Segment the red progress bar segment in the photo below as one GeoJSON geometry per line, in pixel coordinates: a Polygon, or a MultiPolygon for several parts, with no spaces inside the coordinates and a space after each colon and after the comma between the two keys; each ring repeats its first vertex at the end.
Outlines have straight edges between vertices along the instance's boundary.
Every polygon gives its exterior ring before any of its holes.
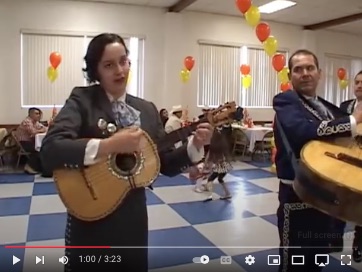
{"type": "Polygon", "coordinates": [[[65,248],[84,249],[97,249],[97,248],[101,249],[108,248],[112,248],[109,246],[15,246],[7,245],[9,246],[5,246],[5,248],[32,248],[43,249],[60,248],[65,248]]]}

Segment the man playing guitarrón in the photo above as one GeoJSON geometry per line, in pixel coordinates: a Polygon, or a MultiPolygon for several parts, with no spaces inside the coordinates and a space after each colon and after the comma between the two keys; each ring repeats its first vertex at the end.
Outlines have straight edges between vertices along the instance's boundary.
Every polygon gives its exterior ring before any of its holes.
{"type": "Polygon", "coordinates": [[[311,207],[299,199],[292,187],[296,175],[288,148],[289,146],[297,159],[303,146],[311,140],[324,139],[339,137],[354,136],[356,129],[356,125],[362,122],[362,105],[358,105],[352,115],[345,114],[337,107],[316,95],[317,87],[321,73],[317,57],[311,52],[307,50],[299,50],[290,57],[288,64],[290,72],[290,77],[293,89],[275,96],[272,104],[276,114],[274,130],[277,153],[275,159],[277,175],[280,180],[279,191],[279,200],[280,204],[277,212],[280,241],[280,254],[282,258],[279,272],[297,272],[301,271],[315,272],[320,271],[324,268],[315,264],[315,255],[329,253],[330,249],[331,239],[334,235],[332,227],[333,218],[311,207]],[[305,265],[301,266],[292,265],[292,255],[304,255],[305,265]]]}
{"type": "MultiPolygon", "coordinates": [[[[340,109],[344,111],[348,114],[352,114],[354,110],[358,104],[362,104],[362,71],[357,73],[354,79],[354,91],[355,99],[348,100],[341,103],[340,109]]],[[[355,225],[355,229],[354,236],[352,247],[353,252],[352,255],[354,262],[362,262],[362,256],[361,252],[362,248],[362,226],[355,225]]],[[[340,220],[336,220],[336,226],[340,232],[340,238],[336,240],[336,244],[334,246],[338,249],[343,248],[343,236],[346,223],[340,220]]]]}

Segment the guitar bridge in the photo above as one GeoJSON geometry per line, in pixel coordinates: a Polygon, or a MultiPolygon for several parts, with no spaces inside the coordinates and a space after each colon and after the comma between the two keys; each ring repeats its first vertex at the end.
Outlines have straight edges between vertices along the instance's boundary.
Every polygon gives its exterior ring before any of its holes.
{"type": "Polygon", "coordinates": [[[355,166],[361,168],[362,168],[362,160],[358,158],[354,157],[344,153],[340,153],[336,154],[329,152],[325,152],[325,155],[332,158],[336,159],[355,166]]]}
{"type": "Polygon", "coordinates": [[[84,175],[86,182],[87,186],[91,194],[93,199],[96,200],[98,199],[98,197],[91,182],[89,182],[89,181],[84,175]]]}

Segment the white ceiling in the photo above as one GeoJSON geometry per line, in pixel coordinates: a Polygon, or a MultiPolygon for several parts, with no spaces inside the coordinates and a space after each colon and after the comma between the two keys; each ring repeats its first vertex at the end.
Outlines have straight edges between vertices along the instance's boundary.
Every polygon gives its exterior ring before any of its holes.
{"type": "MultiPolygon", "coordinates": [[[[314,24],[362,12],[362,0],[348,0],[344,1],[340,0],[294,0],[297,4],[297,5],[273,14],[262,14],[263,20],[272,21],[289,24],[300,25],[307,25],[314,24]]],[[[235,16],[242,16],[235,5],[235,0],[198,0],[185,9],[188,11],[193,11],[210,13],[235,16]]],[[[146,6],[167,8],[179,1],[177,0],[70,0],[72,1],[103,2],[146,6]]],[[[327,29],[331,30],[361,35],[362,35],[362,20],[329,28],[327,29]]],[[[272,0],[252,0],[253,5],[260,6],[271,1],[272,0]]]]}

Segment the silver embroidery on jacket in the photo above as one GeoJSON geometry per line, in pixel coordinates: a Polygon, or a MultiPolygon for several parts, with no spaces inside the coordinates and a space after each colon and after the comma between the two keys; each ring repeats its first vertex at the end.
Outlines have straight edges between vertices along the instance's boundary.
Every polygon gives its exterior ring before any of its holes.
{"type": "Polygon", "coordinates": [[[333,126],[329,125],[330,121],[322,121],[318,128],[317,129],[317,135],[320,136],[327,136],[338,133],[342,133],[346,132],[351,131],[351,125],[348,121],[348,123],[344,123],[338,124],[333,126]]]}

